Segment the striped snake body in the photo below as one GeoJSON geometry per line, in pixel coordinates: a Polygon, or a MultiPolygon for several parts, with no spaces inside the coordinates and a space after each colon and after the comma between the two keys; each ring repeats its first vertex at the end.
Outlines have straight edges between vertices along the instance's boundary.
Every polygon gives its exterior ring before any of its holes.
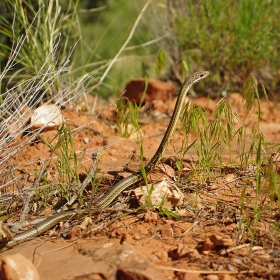
{"type": "MultiPolygon", "coordinates": [[[[192,85],[203,79],[209,75],[209,71],[200,71],[194,73],[187,77],[182,85],[172,116],[166,131],[162,140],[156,152],[150,161],[145,167],[145,171],[146,175],[150,173],[156,166],[161,159],[166,148],[174,131],[177,122],[184,104],[184,100],[188,92],[192,85]]],[[[78,210],[62,212],[54,215],[44,220],[38,224],[34,227],[15,236],[14,239],[6,243],[0,244],[0,252],[7,250],[17,245],[33,238],[40,235],[48,230],[57,224],[61,221],[69,219],[70,217],[85,211],[82,209],[78,210]]],[[[108,191],[105,195],[100,198],[94,205],[97,209],[101,209],[105,208],[114,201],[117,196],[126,189],[139,181],[143,180],[143,175],[142,171],[138,171],[130,176],[125,178],[114,185],[112,189],[108,191]]]]}

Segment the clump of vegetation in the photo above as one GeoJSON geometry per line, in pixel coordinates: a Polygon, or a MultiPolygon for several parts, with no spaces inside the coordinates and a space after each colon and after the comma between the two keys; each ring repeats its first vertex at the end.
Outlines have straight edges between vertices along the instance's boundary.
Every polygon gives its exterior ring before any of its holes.
{"type": "Polygon", "coordinates": [[[168,39],[159,41],[158,45],[164,50],[169,62],[169,67],[166,76],[180,83],[185,75],[199,69],[210,70],[213,75],[211,81],[207,80],[209,87],[205,90],[208,94],[216,96],[224,92],[233,91],[241,91],[243,84],[252,71],[256,71],[257,79],[263,83],[269,94],[275,96],[279,90],[279,77],[278,73],[280,52],[279,43],[279,36],[280,32],[279,19],[280,8],[277,0],[267,1],[255,0],[236,1],[232,0],[228,1],[170,1],[160,1],[162,5],[155,5],[158,17],[158,24],[150,24],[151,28],[157,36],[162,34],[161,30],[169,30],[168,39]],[[182,60],[186,61],[185,68],[182,64],[182,60]],[[163,24],[167,29],[162,28],[163,24]]]}

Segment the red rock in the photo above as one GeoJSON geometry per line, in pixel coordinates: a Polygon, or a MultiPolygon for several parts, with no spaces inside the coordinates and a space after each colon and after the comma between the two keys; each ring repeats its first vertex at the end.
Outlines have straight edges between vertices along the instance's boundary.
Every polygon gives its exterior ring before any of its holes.
{"type": "Polygon", "coordinates": [[[187,257],[185,258],[198,259],[202,257],[196,249],[189,248],[187,245],[183,244],[179,244],[177,248],[172,250],[168,252],[168,255],[174,260],[176,260],[187,257]]]}
{"type": "Polygon", "coordinates": [[[156,222],[158,219],[158,214],[149,210],[148,210],[145,215],[144,218],[146,222],[156,222]]]}
{"type": "Polygon", "coordinates": [[[10,255],[3,257],[1,270],[3,278],[3,279],[8,280],[20,280],[24,279],[33,280],[39,280],[40,278],[38,272],[32,262],[20,254],[13,254],[15,255],[10,255]]]}
{"type": "Polygon", "coordinates": [[[167,224],[164,224],[161,228],[161,235],[162,239],[171,239],[173,236],[171,226],[167,224]]]}
{"type": "Polygon", "coordinates": [[[206,238],[205,242],[204,240],[203,249],[205,251],[209,251],[214,249],[215,245],[210,239],[211,238],[206,238]]]}
{"type": "Polygon", "coordinates": [[[179,244],[177,249],[177,253],[179,258],[188,257],[195,259],[200,258],[201,258],[200,254],[199,253],[196,249],[189,248],[188,246],[183,244],[179,244]]]}
{"type": "Polygon", "coordinates": [[[233,240],[228,236],[227,235],[223,236],[218,235],[214,234],[210,237],[210,239],[215,245],[216,246],[223,246],[228,247],[233,245],[233,240]]]}
{"type": "MultiPolygon", "coordinates": [[[[153,79],[147,79],[148,85],[145,95],[144,99],[144,103],[148,101],[156,100],[160,100],[165,101],[169,100],[172,95],[174,95],[175,91],[176,90],[174,86],[168,83],[153,79]]],[[[133,100],[138,104],[139,104],[142,96],[145,89],[145,85],[146,79],[142,78],[138,78],[130,81],[126,86],[124,96],[128,98],[131,102],[133,100]]]]}
{"type": "Polygon", "coordinates": [[[220,231],[227,233],[233,232],[237,229],[237,225],[235,223],[231,223],[233,224],[228,225],[223,229],[220,231]]]}

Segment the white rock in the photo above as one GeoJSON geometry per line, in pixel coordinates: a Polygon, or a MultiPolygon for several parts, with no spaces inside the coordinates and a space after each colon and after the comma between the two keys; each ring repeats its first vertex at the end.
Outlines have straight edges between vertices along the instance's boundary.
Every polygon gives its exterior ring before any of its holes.
{"type": "Polygon", "coordinates": [[[43,105],[39,107],[34,110],[31,116],[31,129],[36,129],[43,128],[43,126],[45,130],[51,130],[55,128],[60,127],[64,122],[64,118],[61,113],[60,108],[56,105],[51,104],[49,105],[43,105]]]}
{"type": "Polygon", "coordinates": [[[148,198],[149,198],[154,206],[158,206],[164,201],[163,207],[170,209],[174,207],[183,205],[184,201],[184,195],[181,191],[176,185],[171,183],[170,181],[164,180],[156,184],[150,185],[147,186],[149,187],[140,187],[135,189],[134,192],[138,201],[139,204],[142,205],[146,203],[148,198]],[[153,188],[153,190],[149,197],[149,193],[151,188],[153,188]]]}

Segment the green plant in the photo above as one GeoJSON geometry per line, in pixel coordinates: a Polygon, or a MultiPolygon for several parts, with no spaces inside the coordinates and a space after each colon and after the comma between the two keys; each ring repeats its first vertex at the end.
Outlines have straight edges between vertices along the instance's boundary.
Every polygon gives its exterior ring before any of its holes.
{"type": "Polygon", "coordinates": [[[122,137],[127,138],[133,133],[136,132],[136,128],[133,125],[134,120],[137,120],[140,113],[140,108],[134,103],[127,100],[125,100],[121,98],[117,103],[117,119],[116,126],[117,130],[121,135],[122,137]]]}
{"type": "Polygon", "coordinates": [[[56,139],[52,140],[57,143],[53,144],[47,140],[40,136],[41,141],[48,146],[51,152],[52,152],[58,157],[54,164],[55,168],[58,173],[58,178],[59,183],[55,185],[60,189],[63,196],[69,201],[71,197],[71,194],[75,194],[83,205],[84,201],[83,190],[84,189],[80,188],[81,185],[79,177],[79,169],[86,153],[85,149],[79,157],[75,149],[75,142],[70,128],[63,125],[62,127],[58,129],[58,133],[56,139]]]}
{"type": "Polygon", "coordinates": [[[279,81],[277,70],[279,66],[279,40],[280,28],[278,21],[280,10],[277,0],[267,1],[258,0],[230,1],[219,0],[215,1],[177,1],[167,0],[165,6],[153,6],[158,18],[149,24],[153,32],[158,36],[166,33],[166,29],[170,31],[168,39],[158,41],[158,45],[165,53],[169,62],[168,77],[181,82],[186,70],[189,74],[197,69],[211,70],[213,77],[211,81],[207,80],[205,84],[211,84],[210,89],[206,92],[216,96],[220,93],[230,91],[240,91],[248,75],[255,69],[264,81],[265,88],[269,90],[269,94],[273,95],[279,81]],[[186,61],[186,67],[182,66],[182,61],[186,61]],[[269,72],[270,77],[266,76],[269,72]]]}
{"type": "Polygon", "coordinates": [[[269,163],[265,171],[265,175],[266,183],[265,189],[267,190],[270,197],[270,200],[273,201],[276,199],[274,198],[278,198],[278,207],[280,210],[280,196],[279,179],[280,181],[279,175],[275,169],[275,168],[273,165],[273,163],[269,163]]]}
{"type": "Polygon", "coordinates": [[[46,81],[42,90],[42,93],[48,96],[53,96],[64,88],[69,82],[73,82],[68,72],[65,68],[68,63],[69,53],[71,53],[69,43],[73,43],[73,28],[77,21],[77,7],[78,1],[75,3],[71,1],[69,2],[68,11],[61,13],[61,5],[55,0],[48,1],[40,0],[36,4],[30,0],[23,1],[17,0],[5,0],[7,11],[14,14],[15,19],[13,25],[3,17],[0,17],[0,32],[14,42],[12,46],[4,44],[0,44],[0,56],[7,57],[12,53],[16,51],[18,52],[15,58],[16,66],[16,71],[11,75],[5,76],[9,83],[13,84],[25,81],[32,77],[41,77],[35,82],[40,84],[40,78],[43,78],[46,73],[56,73],[60,68],[64,68],[60,75],[46,81]],[[15,49],[15,40],[20,44],[18,49],[15,49]]]}
{"type": "MultiPolygon", "coordinates": [[[[238,144],[241,149],[240,158],[242,168],[246,169],[250,163],[254,163],[255,179],[255,198],[246,197],[246,194],[249,182],[245,184],[242,193],[240,203],[241,216],[243,216],[242,220],[246,223],[251,239],[251,246],[260,241],[256,241],[257,227],[262,216],[267,210],[271,213],[269,204],[264,204],[261,202],[267,198],[267,188],[272,203],[275,192],[278,179],[278,175],[270,162],[265,170],[263,170],[263,163],[266,162],[265,155],[269,148],[268,142],[267,140],[260,130],[261,115],[262,115],[259,91],[258,90],[258,81],[252,73],[247,80],[244,87],[244,95],[246,102],[246,116],[249,112],[255,102],[257,109],[257,123],[251,137],[251,142],[248,150],[246,152],[246,130],[243,128],[239,130],[238,137],[238,144]],[[251,215],[246,213],[245,201],[252,207],[253,211],[251,215]]],[[[268,100],[264,87],[262,86],[264,92],[267,100],[268,100]]]]}
{"type": "MultiPolygon", "coordinates": [[[[198,160],[198,164],[192,166],[197,170],[194,174],[200,182],[204,181],[205,179],[209,177],[211,173],[212,167],[218,167],[222,166],[222,160],[223,148],[222,144],[223,142],[227,143],[227,139],[228,139],[232,136],[232,119],[226,120],[231,123],[226,126],[230,128],[230,132],[228,129],[224,129],[222,123],[222,118],[226,109],[228,109],[223,102],[220,102],[218,107],[216,109],[213,119],[211,120],[208,112],[203,111],[202,108],[193,106],[188,106],[184,112],[183,119],[183,128],[187,137],[191,133],[197,136],[197,140],[193,145],[196,150],[198,160]]],[[[183,152],[184,155],[189,148],[187,145],[188,149],[183,152]]]]}

